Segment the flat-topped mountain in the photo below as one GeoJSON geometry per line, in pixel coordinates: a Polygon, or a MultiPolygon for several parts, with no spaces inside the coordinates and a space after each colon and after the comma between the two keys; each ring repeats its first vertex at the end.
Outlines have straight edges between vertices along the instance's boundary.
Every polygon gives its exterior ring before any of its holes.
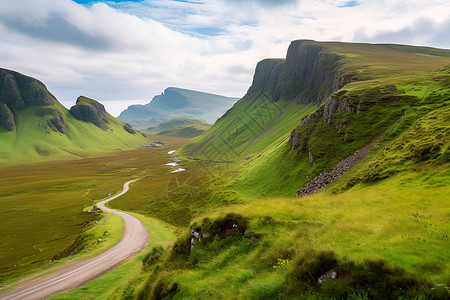
{"type": "Polygon", "coordinates": [[[148,135],[157,135],[172,136],[190,138],[198,136],[204,132],[212,126],[212,125],[200,120],[194,119],[183,119],[178,118],[163,122],[156,126],[149,128],[143,132],[148,135]]]}
{"type": "Polygon", "coordinates": [[[177,118],[190,119],[199,119],[208,123],[212,124],[236,102],[238,98],[227,97],[208,93],[172,87],[169,87],[160,95],[155,96],[148,104],[142,105],[131,105],[119,115],[118,119],[129,124],[138,129],[146,129],[168,120],[177,118]]]}
{"type": "Polygon", "coordinates": [[[69,111],[50,93],[42,82],[14,71],[4,69],[0,69],[0,163],[10,163],[23,160],[32,160],[44,157],[49,158],[61,156],[86,155],[90,153],[118,149],[129,149],[146,143],[146,139],[129,125],[119,121],[106,112],[103,105],[96,101],[83,96],[79,97],[76,104],[69,111]]]}

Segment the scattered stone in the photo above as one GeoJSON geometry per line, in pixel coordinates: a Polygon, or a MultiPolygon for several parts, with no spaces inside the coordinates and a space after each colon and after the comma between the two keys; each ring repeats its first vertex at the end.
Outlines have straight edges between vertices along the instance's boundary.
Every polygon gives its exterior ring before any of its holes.
{"type": "MultiPolygon", "coordinates": [[[[331,171],[326,171],[321,173],[317,176],[307,183],[306,187],[301,189],[296,192],[296,196],[299,197],[315,193],[315,192],[338,179],[354,166],[356,163],[368,155],[369,151],[369,145],[366,145],[365,147],[357,151],[352,155],[344,159],[339,162],[333,167],[331,171]]],[[[310,164],[311,162],[311,155],[310,153],[310,164]]],[[[305,177],[308,178],[308,176],[305,177]]]]}
{"type": "MultiPolygon", "coordinates": [[[[96,204],[94,204],[92,209],[87,212],[101,213],[102,211],[101,209],[96,206],[96,204]]],[[[96,223],[98,222],[97,220],[96,223]]]]}
{"type": "Polygon", "coordinates": [[[337,278],[337,272],[335,270],[331,269],[323,274],[318,278],[318,283],[320,283],[324,282],[328,280],[335,279],[337,278]]]}

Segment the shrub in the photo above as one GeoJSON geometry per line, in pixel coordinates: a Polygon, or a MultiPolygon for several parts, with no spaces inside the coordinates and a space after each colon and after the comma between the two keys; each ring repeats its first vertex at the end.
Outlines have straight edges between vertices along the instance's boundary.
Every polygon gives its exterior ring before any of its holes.
{"type": "Polygon", "coordinates": [[[155,264],[160,258],[164,253],[164,248],[161,246],[155,246],[145,255],[142,262],[143,262],[144,269],[146,269],[151,266],[155,264]]]}
{"type": "Polygon", "coordinates": [[[292,263],[292,269],[287,275],[286,281],[288,293],[292,295],[301,295],[311,291],[315,294],[320,294],[325,298],[346,299],[396,299],[408,299],[418,297],[423,297],[433,299],[449,299],[449,294],[447,290],[443,289],[431,289],[431,284],[408,273],[403,268],[390,266],[383,260],[367,260],[360,263],[356,263],[351,261],[339,262],[338,261],[334,252],[324,251],[319,252],[310,250],[306,252],[292,263]],[[335,271],[336,278],[333,279],[319,280],[324,274],[331,270],[335,271]]]}

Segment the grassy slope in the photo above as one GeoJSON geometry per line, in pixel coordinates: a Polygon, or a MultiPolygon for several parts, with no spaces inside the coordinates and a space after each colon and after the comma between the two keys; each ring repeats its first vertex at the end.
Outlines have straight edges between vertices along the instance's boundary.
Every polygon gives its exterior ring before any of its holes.
{"type": "Polygon", "coordinates": [[[281,198],[251,201],[245,204],[222,208],[208,217],[234,212],[250,218],[250,227],[256,234],[262,234],[262,239],[254,244],[245,239],[225,242],[220,251],[213,247],[204,249],[195,268],[183,268],[177,273],[167,273],[166,282],[177,282],[180,291],[177,297],[184,298],[194,297],[198,299],[219,298],[223,299],[238,295],[243,299],[254,298],[293,297],[287,291],[286,277],[288,272],[294,268],[293,261],[309,249],[334,251],[340,260],[350,259],[359,263],[366,259],[382,258],[392,265],[402,266],[408,271],[434,282],[437,288],[450,285],[450,271],[448,248],[450,244],[447,234],[449,228],[447,208],[450,189],[442,182],[449,182],[448,165],[435,169],[424,169],[402,173],[382,182],[367,186],[359,186],[344,194],[336,195],[324,192],[301,199],[281,198]]]}
{"type": "Polygon", "coordinates": [[[0,164],[9,164],[13,162],[26,162],[35,161],[39,159],[49,159],[81,157],[99,153],[121,149],[131,149],[142,145],[146,143],[146,139],[140,134],[130,134],[123,129],[123,123],[113,118],[109,119],[109,124],[110,130],[103,130],[91,123],[80,121],[76,119],[61,105],[57,103],[56,108],[62,112],[66,122],[67,134],[51,131],[49,135],[43,127],[46,123],[44,117],[35,115],[35,107],[30,107],[16,113],[16,128],[9,132],[0,127],[0,164]]]}

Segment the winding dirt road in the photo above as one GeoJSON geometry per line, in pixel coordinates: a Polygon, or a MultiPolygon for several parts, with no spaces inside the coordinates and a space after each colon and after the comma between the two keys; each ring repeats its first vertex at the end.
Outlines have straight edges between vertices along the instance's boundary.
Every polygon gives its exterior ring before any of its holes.
{"type": "Polygon", "coordinates": [[[122,192],[112,197],[98,203],[97,206],[106,212],[110,212],[119,215],[124,221],[124,232],[119,242],[113,247],[99,255],[83,261],[44,277],[33,281],[7,292],[0,294],[0,300],[7,300],[16,299],[27,300],[45,299],[50,296],[82,285],[98,277],[107,271],[113,269],[126,259],[145,248],[149,240],[148,232],[144,225],[137,219],[129,214],[105,207],[106,203],[121,196],[127,192],[129,188],[129,184],[137,180],[135,179],[125,183],[122,192]]]}

